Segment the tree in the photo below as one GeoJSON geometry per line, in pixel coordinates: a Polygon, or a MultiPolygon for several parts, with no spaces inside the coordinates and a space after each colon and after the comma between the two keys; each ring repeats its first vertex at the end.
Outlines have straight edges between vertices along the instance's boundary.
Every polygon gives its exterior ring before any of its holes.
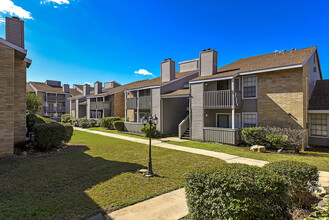
{"type": "Polygon", "coordinates": [[[42,100],[39,96],[38,98],[34,93],[27,93],[26,96],[26,104],[27,110],[31,113],[35,113],[39,111],[42,104],[42,100]]]}

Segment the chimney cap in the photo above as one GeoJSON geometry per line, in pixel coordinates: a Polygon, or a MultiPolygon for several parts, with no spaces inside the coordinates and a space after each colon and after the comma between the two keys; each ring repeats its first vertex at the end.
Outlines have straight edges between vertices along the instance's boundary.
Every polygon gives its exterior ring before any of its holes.
{"type": "Polygon", "coordinates": [[[20,18],[16,16],[12,16],[13,19],[17,19],[20,20],[20,18]]]}

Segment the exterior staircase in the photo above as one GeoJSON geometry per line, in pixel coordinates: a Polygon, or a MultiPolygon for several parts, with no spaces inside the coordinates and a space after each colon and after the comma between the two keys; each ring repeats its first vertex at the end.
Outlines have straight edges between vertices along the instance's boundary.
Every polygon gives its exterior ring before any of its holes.
{"type": "Polygon", "coordinates": [[[179,134],[179,138],[184,139],[190,139],[189,121],[189,115],[187,115],[184,119],[179,125],[178,128],[179,134]]]}
{"type": "Polygon", "coordinates": [[[189,128],[182,134],[181,139],[190,139],[190,132],[189,128]]]}

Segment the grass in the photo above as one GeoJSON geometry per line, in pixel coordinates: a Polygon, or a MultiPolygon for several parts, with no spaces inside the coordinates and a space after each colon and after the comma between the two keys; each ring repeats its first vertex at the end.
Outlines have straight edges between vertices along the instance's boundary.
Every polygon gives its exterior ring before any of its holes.
{"type": "Polygon", "coordinates": [[[258,153],[250,151],[249,147],[242,147],[232,146],[214,143],[202,143],[194,141],[180,142],[176,142],[170,141],[166,143],[168,143],[183,146],[202,149],[225,153],[249,158],[267,161],[272,162],[284,160],[290,160],[304,162],[316,166],[320,170],[325,171],[329,171],[329,153],[306,151],[299,154],[285,153],[278,154],[272,151],[272,152],[268,151],[267,153],[258,153]]]}
{"type": "Polygon", "coordinates": [[[115,130],[111,130],[101,127],[90,127],[92,128],[88,128],[86,129],[92,130],[104,132],[115,134],[131,137],[143,139],[149,139],[146,137],[142,136],[143,134],[138,135],[136,134],[120,131],[115,130]]]}
{"type": "Polygon", "coordinates": [[[184,186],[184,173],[203,167],[215,166],[223,161],[219,159],[156,147],[152,147],[153,169],[160,177],[152,178],[144,178],[136,171],[147,166],[148,149],[146,145],[79,131],[75,131],[71,141],[71,146],[61,153],[37,157],[15,158],[0,159],[0,219],[84,219],[102,211],[110,211],[130,205],[184,186]]]}

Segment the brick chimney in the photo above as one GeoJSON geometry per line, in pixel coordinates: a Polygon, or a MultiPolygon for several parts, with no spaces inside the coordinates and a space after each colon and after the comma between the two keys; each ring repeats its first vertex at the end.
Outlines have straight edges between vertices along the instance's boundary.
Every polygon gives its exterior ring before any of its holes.
{"type": "Polygon", "coordinates": [[[217,71],[217,51],[211,49],[207,49],[200,52],[199,57],[199,68],[200,76],[207,76],[215,74],[217,71]]]}
{"type": "Polygon", "coordinates": [[[18,17],[11,17],[13,18],[6,17],[6,40],[11,43],[15,44],[15,45],[24,49],[25,48],[24,37],[24,21],[19,19],[18,17]]]}
{"type": "Polygon", "coordinates": [[[69,85],[70,84],[63,84],[62,88],[64,93],[69,93],[70,92],[69,85]]]}
{"type": "Polygon", "coordinates": [[[85,85],[84,83],[83,90],[83,95],[86,96],[90,94],[90,85],[86,83],[85,85]]]}
{"type": "Polygon", "coordinates": [[[95,94],[99,94],[102,93],[102,82],[96,81],[94,84],[94,88],[95,94]]]}
{"type": "Polygon", "coordinates": [[[175,79],[175,61],[174,61],[170,58],[168,58],[161,62],[161,81],[164,82],[168,82],[174,79],[175,79]]]}

